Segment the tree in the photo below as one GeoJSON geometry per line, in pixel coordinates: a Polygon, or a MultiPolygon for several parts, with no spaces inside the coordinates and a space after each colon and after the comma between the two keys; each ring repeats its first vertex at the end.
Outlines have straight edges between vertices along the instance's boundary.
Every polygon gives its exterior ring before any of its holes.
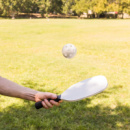
{"type": "Polygon", "coordinates": [[[74,6],[73,4],[73,9],[78,15],[79,16],[84,12],[89,12],[87,11],[91,8],[90,4],[91,6],[91,1],[89,0],[76,0],[76,2],[74,6]]]}
{"type": "Polygon", "coordinates": [[[49,13],[55,13],[53,12],[57,13],[61,13],[62,11],[62,3],[63,5],[62,0],[40,0],[39,4],[39,8],[42,15],[43,16],[46,12],[46,16],[47,18],[49,13]]]}
{"type": "Polygon", "coordinates": [[[115,3],[110,3],[112,4],[108,4],[107,7],[107,11],[110,12],[108,11],[118,12],[119,8],[119,5],[115,3]]]}
{"type": "Polygon", "coordinates": [[[93,11],[98,18],[99,18],[99,15],[104,12],[108,10],[106,9],[107,5],[107,0],[99,0],[101,1],[97,0],[76,0],[76,2],[74,6],[73,5],[73,10],[75,10],[78,15],[80,15],[84,12],[88,13],[88,12],[90,9],[92,13],[93,11]]]}
{"type": "Polygon", "coordinates": [[[58,13],[62,13],[62,4],[63,6],[62,0],[53,0],[51,1],[50,12],[54,13],[52,12],[58,13]]]}
{"type": "Polygon", "coordinates": [[[20,11],[26,13],[30,13],[34,11],[36,11],[38,5],[36,4],[38,4],[38,0],[22,0],[21,3],[20,7],[20,11]]]}
{"type": "Polygon", "coordinates": [[[2,13],[2,1],[0,0],[0,16],[2,13]]]}
{"type": "Polygon", "coordinates": [[[130,1],[128,0],[119,0],[119,10],[122,14],[122,19],[124,17],[124,13],[126,13],[130,14],[130,1]]]}
{"type": "Polygon", "coordinates": [[[123,14],[126,13],[130,14],[130,0],[92,0],[0,0],[0,14],[2,14],[5,16],[10,16],[14,17],[16,13],[18,14],[19,12],[26,13],[30,14],[28,13],[38,12],[38,10],[41,12],[42,16],[46,13],[46,17],[49,13],[62,13],[68,14],[73,11],[80,15],[84,12],[88,13],[88,10],[91,10],[99,17],[100,14],[106,11],[109,12],[113,11],[114,12],[121,12],[123,18],[123,14]]]}
{"type": "Polygon", "coordinates": [[[104,12],[106,11],[107,4],[107,0],[100,0],[100,3],[98,0],[94,0],[92,1],[93,9],[93,10],[96,14],[99,19],[99,15],[104,12]]]}
{"type": "Polygon", "coordinates": [[[3,12],[3,15],[6,16],[10,16],[10,14],[13,18],[17,12],[18,15],[18,12],[22,12],[27,13],[33,12],[33,10],[36,10],[38,6],[37,3],[38,5],[38,0],[1,0],[1,8],[3,12]]]}
{"type": "Polygon", "coordinates": [[[14,18],[15,11],[16,12],[18,10],[17,3],[19,1],[15,0],[1,0],[1,10],[2,8],[3,15],[8,16],[10,16],[12,14],[14,18]]]}
{"type": "Polygon", "coordinates": [[[47,16],[50,11],[51,4],[51,0],[41,0],[39,3],[39,8],[42,16],[44,16],[44,13],[46,13],[46,17],[49,17],[47,16]]]}
{"type": "Polygon", "coordinates": [[[108,0],[108,4],[107,11],[114,11],[122,13],[122,17],[123,19],[123,14],[126,13],[130,14],[130,0],[108,0]]]}
{"type": "Polygon", "coordinates": [[[63,13],[67,14],[71,11],[72,7],[75,3],[76,0],[62,0],[63,6],[62,5],[63,11],[63,13]]]}

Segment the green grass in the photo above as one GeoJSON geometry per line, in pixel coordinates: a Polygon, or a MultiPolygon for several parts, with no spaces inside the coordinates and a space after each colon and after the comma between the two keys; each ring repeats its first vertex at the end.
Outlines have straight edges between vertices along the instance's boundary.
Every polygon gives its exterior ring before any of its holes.
{"type": "Polygon", "coordinates": [[[67,102],[63,102],[60,106],[48,110],[44,109],[39,110],[35,110],[34,106],[34,102],[2,96],[0,96],[0,129],[34,130],[38,130],[42,129],[47,130],[90,130],[130,129],[130,85],[130,43],[130,20],[83,20],[51,19],[48,21],[45,19],[35,20],[0,20],[0,75],[20,84],[40,91],[46,91],[58,94],[62,93],[65,90],[71,85],[85,79],[98,75],[104,75],[107,77],[109,84],[108,88],[102,93],[92,97],[76,102],[71,103],[67,102]],[[73,43],[77,48],[77,53],[76,57],[70,60],[64,58],[61,53],[62,47],[68,43],[73,43]]]}

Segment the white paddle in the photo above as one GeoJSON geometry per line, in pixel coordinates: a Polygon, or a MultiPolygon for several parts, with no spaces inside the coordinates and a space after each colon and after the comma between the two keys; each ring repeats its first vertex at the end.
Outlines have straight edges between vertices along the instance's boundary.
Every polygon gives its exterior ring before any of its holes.
{"type": "MultiPolygon", "coordinates": [[[[59,95],[56,97],[58,98],[53,101],[59,102],[60,100],[71,101],[69,102],[74,101],[82,100],[83,99],[99,93],[106,89],[106,88],[108,84],[107,80],[104,76],[98,75],[100,76],[97,76],[81,81],[75,84],[70,87],[60,95],[59,95]]],[[[42,105],[42,101],[35,103],[36,110],[37,109],[39,109],[43,107],[42,105]]],[[[47,99],[50,100],[52,99],[47,99]]]]}

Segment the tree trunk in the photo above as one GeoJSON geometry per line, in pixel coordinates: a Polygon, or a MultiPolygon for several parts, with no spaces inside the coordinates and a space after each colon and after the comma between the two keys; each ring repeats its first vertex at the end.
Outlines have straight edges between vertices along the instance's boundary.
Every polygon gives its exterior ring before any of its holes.
{"type": "Polygon", "coordinates": [[[122,20],[124,18],[123,15],[123,11],[122,14],[122,20]]]}
{"type": "Polygon", "coordinates": [[[99,20],[99,14],[97,14],[98,18],[99,20]]]}
{"type": "Polygon", "coordinates": [[[124,18],[123,9],[122,11],[122,20],[124,18]]]}

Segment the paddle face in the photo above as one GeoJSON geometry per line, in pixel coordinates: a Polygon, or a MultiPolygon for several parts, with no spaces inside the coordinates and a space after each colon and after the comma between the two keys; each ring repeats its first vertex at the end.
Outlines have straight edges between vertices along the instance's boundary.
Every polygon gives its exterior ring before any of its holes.
{"type": "Polygon", "coordinates": [[[60,98],[63,100],[70,101],[75,101],[83,99],[96,94],[102,92],[105,88],[106,90],[107,84],[108,86],[107,79],[103,76],[96,76],[91,78],[90,78],[77,83],[68,88],[67,90],[62,93],[60,98]]]}

